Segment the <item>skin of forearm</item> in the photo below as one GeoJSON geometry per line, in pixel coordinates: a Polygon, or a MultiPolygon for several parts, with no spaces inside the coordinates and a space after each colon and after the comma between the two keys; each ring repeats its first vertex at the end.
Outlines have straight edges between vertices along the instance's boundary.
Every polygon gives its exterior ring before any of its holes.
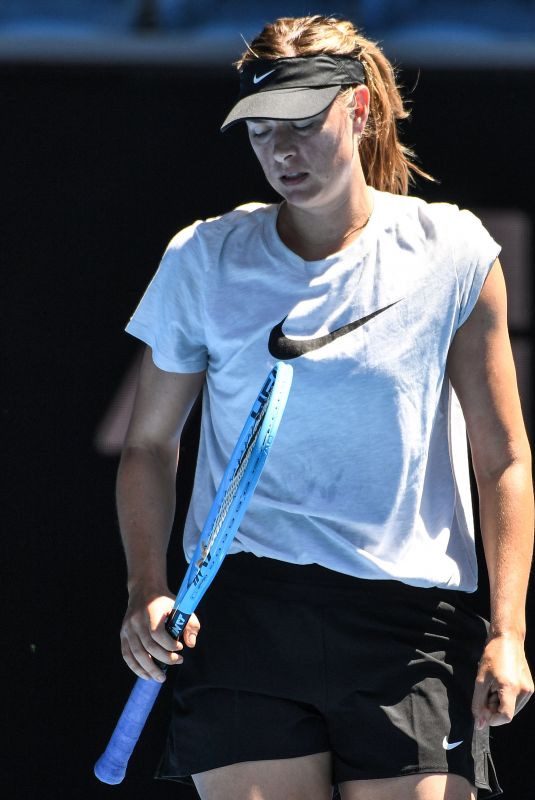
{"type": "Polygon", "coordinates": [[[177,457],[156,448],[132,446],[124,449],[117,476],[116,496],[119,525],[127,564],[129,592],[135,587],[143,586],[148,590],[162,591],[167,585],[166,555],[175,512],[176,498],[176,477],[177,457]]]}
{"type": "Polygon", "coordinates": [[[490,587],[490,636],[513,636],[524,639],[525,634],[525,609],[527,589],[532,561],[534,534],[533,492],[529,457],[524,457],[511,463],[497,476],[477,477],[480,505],[480,522],[490,587]]]}

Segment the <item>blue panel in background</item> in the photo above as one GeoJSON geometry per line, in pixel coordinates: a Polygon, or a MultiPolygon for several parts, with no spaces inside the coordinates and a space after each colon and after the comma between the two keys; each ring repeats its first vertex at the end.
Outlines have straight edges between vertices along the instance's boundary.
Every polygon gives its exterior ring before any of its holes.
{"type": "Polygon", "coordinates": [[[505,65],[518,66],[535,64],[535,0],[473,0],[469,2],[436,0],[329,0],[312,3],[307,0],[176,0],[0,0],[0,60],[94,61],[100,59],[107,62],[126,60],[142,62],[173,60],[230,64],[243,49],[243,38],[249,41],[266,23],[280,16],[300,16],[312,13],[334,14],[351,19],[369,37],[380,41],[390,58],[398,63],[417,64],[488,66],[505,65]]]}
{"type": "Polygon", "coordinates": [[[4,0],[0,5],[0,28],[20,32],[45,32],[77,29],[91,31],[106,29],[134,30],[145,27],[173,31],[198,29],[202,31],[261,27],[266,21],[282,16],[300,16],[309,13],[335,14],[349,17],[368,32],[398,30],[436,37],[442,29],[449,34],[454,31],[486,36],[491,32],[501,37],[515,35],[527,36],[535,31],[535,2],[531,0],[473,0],[469,3],[415,0],[364,0],[310,3],[298,0],[201,0],[4,0]]]}

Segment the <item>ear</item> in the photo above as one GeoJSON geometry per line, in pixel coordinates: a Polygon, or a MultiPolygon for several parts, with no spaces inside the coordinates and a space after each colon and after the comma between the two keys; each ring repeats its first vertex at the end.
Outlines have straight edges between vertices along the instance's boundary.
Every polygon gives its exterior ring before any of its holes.
{"type": "Polygon", "coordinates": [[[370,93],[368,87],[364,85],[360,85],[354,88],[354,103],[352,111],[353,123],[353,129],[355,134],[360,135],[363,133],[369,113],[370,97],[370,93]]]}

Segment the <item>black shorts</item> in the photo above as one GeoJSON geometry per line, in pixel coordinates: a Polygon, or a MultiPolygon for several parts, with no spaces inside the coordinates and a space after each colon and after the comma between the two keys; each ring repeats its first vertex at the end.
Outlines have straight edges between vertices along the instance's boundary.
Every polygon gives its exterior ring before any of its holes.
{"type": "Polygon", "coordinates": [[[486,799],[500,794],[489,750],[489,731],[474,732],[471,702],[477,668],[487,633],[486,622],[467,607],[462,593],[450,590],[413,588],[396,581],[368,581],[345,576],[317,566],[297,566],[244,554],[228,557],[199,607],[201,630],[195,650],[185,652],[184,664],[175,669],[172,717],[166,749],[156,777],[178,780],[211,769],[245,761],[292,758],[327,751],[332,752],[333,784],[353,780],[387,778],[422,773],[454,773],[465,777],[486,799]]]}

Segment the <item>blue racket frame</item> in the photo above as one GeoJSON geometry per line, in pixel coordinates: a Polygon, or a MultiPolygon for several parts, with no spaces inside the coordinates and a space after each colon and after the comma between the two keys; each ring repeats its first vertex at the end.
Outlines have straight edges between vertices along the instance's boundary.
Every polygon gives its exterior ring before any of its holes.
{"type": "MultiPolygon", "coordinates": [[[[278,361],[268,375],[255,401],[226,468],[188,568],[178,592],[174,606],[166,623],[166,630],[177,640],[182,633],[189,618],[213,580],[234,539],[257,484],[277,432],[292,383],[293,369],[289,364],[278,361]],[[227,493],[231,499],[226,503],[227,493]]],[[[104,752],[95,764],[94,773],[99,780],[108,784],[119,784],[124,778],[128,762],[162,686],[158,681],[138,678],[104,752]]]]}

